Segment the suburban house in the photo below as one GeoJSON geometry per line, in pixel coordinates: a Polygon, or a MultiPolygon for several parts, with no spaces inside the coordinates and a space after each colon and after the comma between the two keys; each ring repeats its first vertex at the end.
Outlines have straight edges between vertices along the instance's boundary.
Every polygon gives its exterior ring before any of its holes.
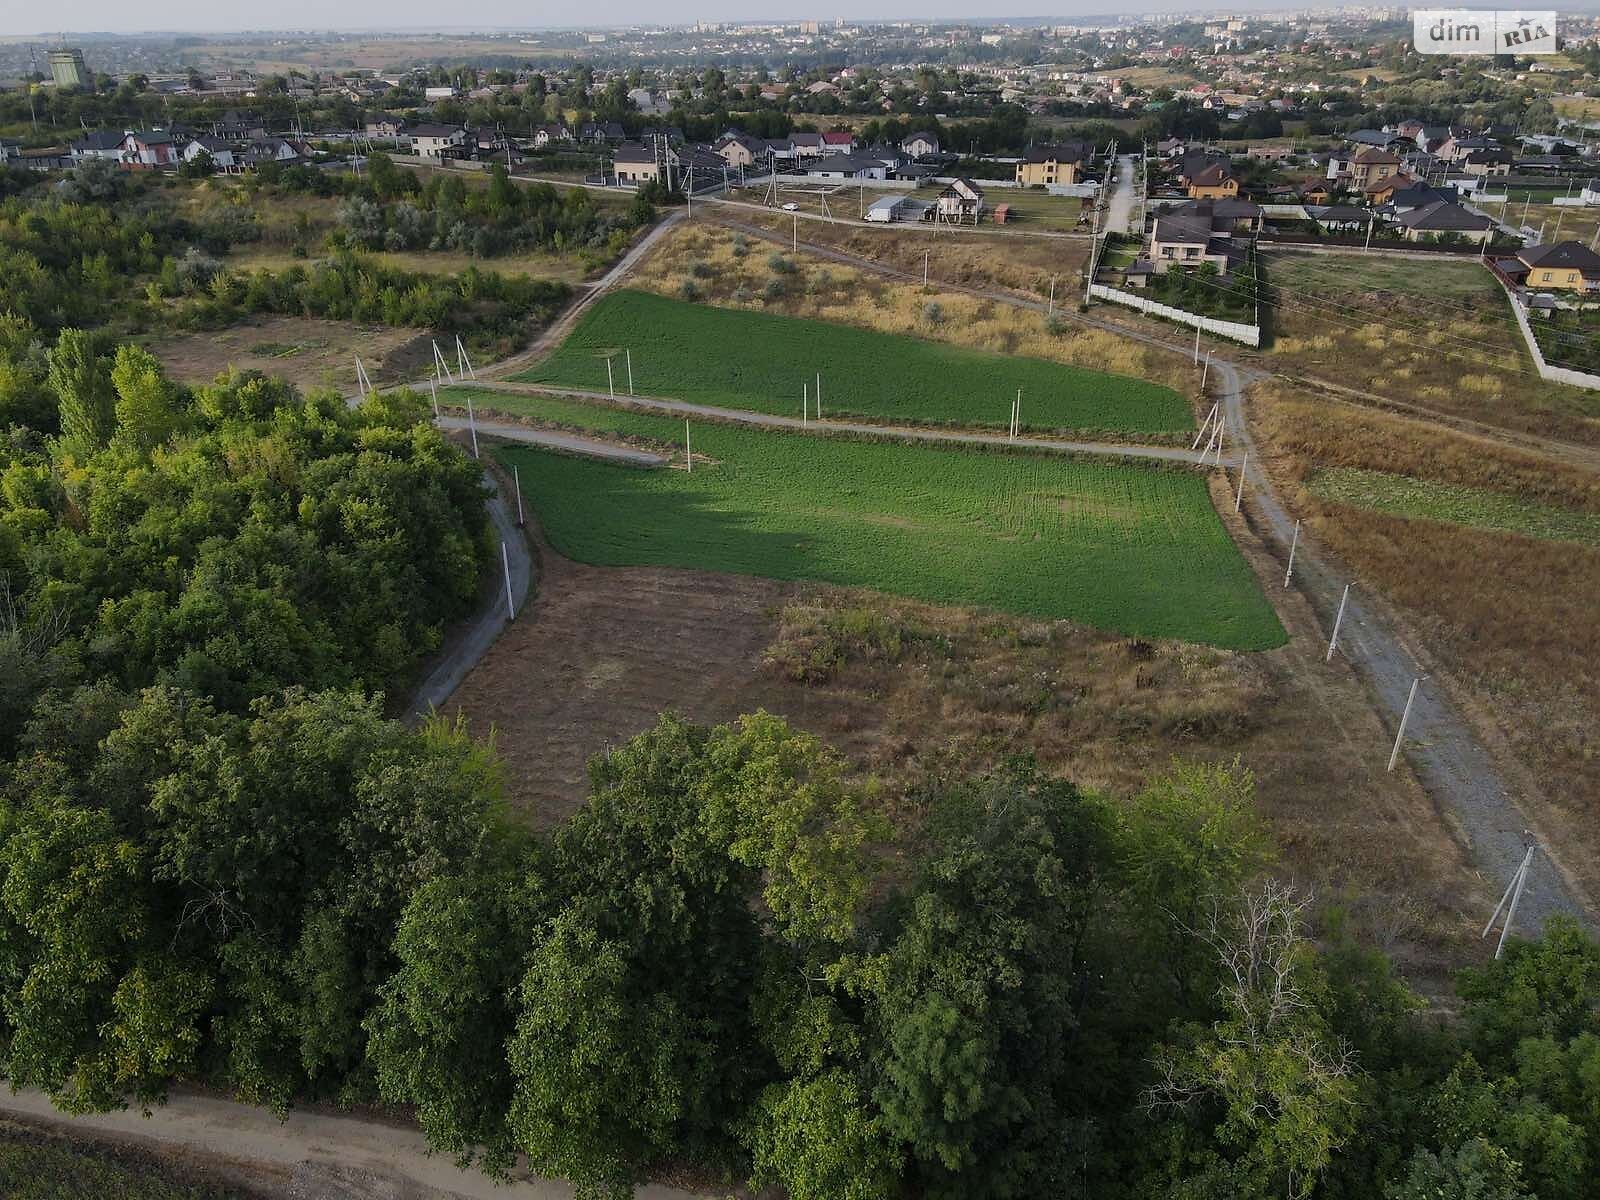
{"type": "Polygon", "coordinates": [[[1330,234],[1343,234],[1366,232],[1374,223],[1374,215],[1365,209],[1346,206],[1308,206],[1305,211],[1323,232],[1330,234]]]}
{"type": "Polygon", "coordinates": [[[1294,155],[1294,149],[1293,145],[1273,144],[1264,144],[1249,147],[1247,153],[1249,158],[1260,161],[1281,161],[1291,159],[1294,155]]]}
{"type": "Polygon", "coordinates": [[[573,141],[571,131],[563,124],[558,123],[540,126],[535,131],[533,137],[533,144],[536,149],[541,149],[545,148],[553,143],[573,141]]]}
{"type": "Polygon", "coordinates": [[[660,165],[654,148],[637,143],[624,143],[614,151],[614,170],[618,183],[636,187],[660,179],[660,165]]]}
{"type": "Polygon", "coordinates": [[[467,141],[467,132],[463,126],[436,124],[419,124],[408,132],[412,153],[424,158],[441,159],[462,157],[467,141]]]}
{"type": "Polygon", "coordinates": [[[1510,174],[1514,157],[1510,151],[1496,148],[1472,151],[1459,161],[1460,169],[1468,175],[1481,176],[1501,176],[1510,174]]]}
{"type": "Polygon", "coordinates": [[[1470,212],[1459,205],[1448,201],[1438,200],[1419,208],[1407,210],[1395,216],[1394,221],[1405,239],[1416,242],[1435,236],[1455,235],[1467,241],[1486,244],[1494,234],[1495,224],[1489,217],[1470,212]]]}
{"type": "Polygon", "coordinates": [[[123,163],[134,169],[152,169],[175,165],[179,157],[179,147],[172,133],[161,131],[130,131],[123,136],[121,147],[121,158],[123,163]]]}
{"type": "Polygon", "coordinates": [[[264,122],[252,114],[229,109],[214,126],[212,131],[215,136],[231,142],[244,141],[267,136],[267,130],[264,122]]]}
{"type": "Polygon", "coordinates": [[[1163,273],[1173,267],[1197,267],[1209,262],[1224,274],[1243,260],[1244,243],[1235,239],[1237,234],[1259,230],[1262,210],[1253,203],[1227,198],[1216,200],[1202,200],[1179,206],[1158,216],[1151,231],[1147,256],[1155,273],[1163,273]]]}
{"type": "Polygon", "coordinates": [[[282,138],[269,137],[253,140],[240,156],[241,166],[256,167],[266,163],[284,164],[297,162],[312,157],[309,147],[282,138]]]}
{"type": "Polygon", "coordinates": [[[727,134],[713,145],[712,149],[721,156],[730,168],[752,167],[766,162],[769,152],[767,146],[763,141],[740,134],[727,134]]]}
{"type": "Polygon", "coordinates": [[[826,154],[806,167],[805,172],[810,177],[839,180],[862,179],[882,180],[887,178],[889,169],[879,158],[852,154],[826,154]]]}
{"type": "Polygon", "coordinates": [[[214,168],[226,172],[232,172],[240,166],[239,159],[231,144],[218,137],[211,135],[201,135],[189,140],[180,153],[184,162],[191,163],[200,158],[202,154],[209,155],[214,168]]]}
{"type": "Polygon", "coordinates": [[[406,132],[405,121],[401,118],[385,115],[379,115],[367,119],[364,124],[364,133],[367,138],[391,141],[397,141],[404,137],[406,132]]]}
{"type": "Polygon", "coordinates": [[[1211,219],[1192,215],[1167,214],[1157,217],[1151,234],[1149,258],[1155,273],[1164,273],[1174,267],[1198,267],[1210,261],[1221,272],[1227,272],[1229,240],[1213,236],[1211,219]]]}
{"type": "Polygon", "coordinates": [[[1449,138],[1434,152],[1436,156],[1448,162],[1457,162],[1465,159],[1474,152],[1500,149],[1499,143],[1491,138],[1483,136],[1454,136],[1449,138]]]}
{"type": "Polygon", "coordinates": [[[790,135],[790,141],[798,159],[820,157],[824,152],[823,134],[809,132],[795,132],[790,135]]]}
{"type": "Polygon", "coordinates": [[[1342,181],[1352,188],[1361,189],[1369,183],[1399,172],[1401,167],[1401,159],[1387,149],[1364,147],[1348,155],[1335,155],[1328,160],[1328,179],[1342,181]]]}
{"type": "Polygon", "coordinates": [[[1576,240],[1550,244],[1527,246],[1517,251],[1516,258],[1527,270],[1524,285],[1533,290],[1562,290],[1583,293],[1600,288],[1600,256],[1576,240]]]}
{"type": "Polygon", "coordinates": [[[1369,204],[1379,205],[1388,204],[1395,194],[1417,187],[1417,181],[1405,173],[1391,173],[1368,181],[1361,189],[1363,197],[1369,204]]]}
{"type": "Polygon", "coordinates": [[[822,143],[822,153],[828,155],[848,155],[854,152],[856,143],[853,134],[846,132],[825,132],[821,135],[822,143]]]}
{"type": "Polygon", "coordinates": [[[121,163],[122,157],[122,147],[126,135],[122,132],[104,131],[88,132],[83,138],[74,141],[70,144],[69,153],[71,159],[75,164],[95,157],[121,163]]]}
{"type": "Polygon", "coordinates": [[[967,178],[956,178],[941,193],[936,201],[936,211],[938,220],[961,223],[970,218],[973,224],[977,223],[984,207],[984,194],[981,188],[967,178]]]}
{"type": "Polygon", "coordinates": [[[1437,187],[1419,183],[1413,180],[1407,180],[1387,196],[1387,206],[1393,213],[1398,214],[1422,208],[1438,202],[1456,203],[1460,196],[1454,187],[1437,187]]]}
{"type": "Polygon", "coordinates": [[[1080,143],[1055,146],[1043,146],[1030,149],[1017,164],[1015,181],[1022,186],[1043,186],[1053,184],[1074,184],[1080,181],[1087,149],[1080,143]]]}
{"type": "Polygon", "coordinates": [[[1239,189],[1238,181],[1228,164],[1213,162],[1187,178],[1185,185],[1187,195],[1192,199],[1220,199],[1237,197],[1239,189]]]}
{"type": "Polygon", "coordinates": [[[940,144],[938,138],[930,132],[918,131],[910,135],[900,143],[901,150],[912,159],[920,159],[940,153],[940,144]]]}

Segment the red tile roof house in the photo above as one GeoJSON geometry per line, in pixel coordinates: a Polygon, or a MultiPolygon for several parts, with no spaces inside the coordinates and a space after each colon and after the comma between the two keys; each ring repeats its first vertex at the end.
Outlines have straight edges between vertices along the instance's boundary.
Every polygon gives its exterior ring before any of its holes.
{"type": "Polygon", "coordinates": [[[846,132],[825,132],[821,135],[823,154],[849,154],[854,150],[855,142],[853,134],[846,132]]]}
{"type": "Polygon", "coordinates": [[[146,169],[174,165],[179,161],[180,147],[172,135],[164,132],[126,132],[122,142],[122,162],[135,169],[146,169]]]}

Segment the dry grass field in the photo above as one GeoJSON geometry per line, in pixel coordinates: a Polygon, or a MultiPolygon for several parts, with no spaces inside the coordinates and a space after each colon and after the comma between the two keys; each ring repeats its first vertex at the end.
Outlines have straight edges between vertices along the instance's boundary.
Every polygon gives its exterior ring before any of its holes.
{"type": "Polygon", "coordinates": [[[1475,262],[1275,253],[1263,257],[1275,302],[1273,313],[1275,337],[1265,364],[1287,376],[1324,381],[1355,392],[1501,428],[1592,445],[1600,444],[1600,394],[1543,381],[1536,374],[1513,322],[1508,302],[1488,271],[1475,262]]]}
{"type": "MultiPolygon", "coordinates": [[[[921,277],[926,253],[931,278],[942,282],[1004,289],[1036,297],[1047,296],[1053,275],[1058,280],[1058,298],[1081,288],[1090,248],[1089,238],[1028,238],[1007,236],[1004,231],[965,232],[904,227],[870,228],[814,222],[801,222],[799,240],[842,251],[921,277]]],[[[791,220],[786,213],[760,213],[742,209],[727,211],[734,220],[768,229],[786,238],[792,236],[791,220]]]]}
{"type": "Polygon", "coordinates": [[[805,253],[789,254],[773,244],[714,226],[699,225],[670,232],[632,276],[631,285],[679,298],[685,281],[691,279],[706,301],[728,307],[742,307],[844,323],[885,332],[910,335],[1009,354],[1019,354],[1146,379],[1169,386],[1187,396],[1197,383],[1175,358],[1155,354],[1113,334],[1063,323],[1052,332],[1041,314],[933,286],[927,293],[915,285],[895,282],[805,253]],[[794,265],[781,296],[767,298],[767,285],[776,277],[769,260],[777,252],[794,265]],[[929,305],[937,305],[939,320],[930,322],[929,305]]]}
{"type": "Polygon", "coordinates": [[[419,376],[432,358],[427,332],[414,329],[357,326],[349,323],[288,316],[256,316],[221,331],[151,335],[143,342],[162,362],[174,378],[189,384],[208,383],[231,366],[283,376],[302,389],[330,387],[345,393],[355,391],[354,357],[359,354],[374,383],[384,386],[419,376]]]}
{"type": "Polygon", "coordinates": [[[1592,895],[1600,894],[1600,645],[1595,597],[1600,595],[1600,548],[1462,525],[1441,519],[1408,519],[1318,498],[1305,486],[1316,471],[1345,466],[1473,487],[1581,513],[1600,513],[1600,474],[1558,460],[1444,429],[1426,421],[1299,394],[1281,384],[1268,384],[1251,396],[1253,422],[1268,453],[1267,465],[1296,512],[1306,516],[1312,534],[1348,567],[1360,584],[1392,601],[1412,627],[1414,646],[1444,668],[1480,724],[1494,730],[1530,784],[1524,793],[1542,798],[1535,817],[1564,848],[1564,860],[1592,895]]]}

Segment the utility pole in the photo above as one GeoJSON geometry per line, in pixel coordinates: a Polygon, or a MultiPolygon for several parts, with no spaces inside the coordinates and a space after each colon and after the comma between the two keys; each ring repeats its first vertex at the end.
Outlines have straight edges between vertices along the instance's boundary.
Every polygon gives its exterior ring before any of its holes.
{"type": "Polygon", "coordinates": [[[929,251],[925,249],[924,256],[923,289],[927,290],[929,279],[929,251]]]}
{"type": "Polygon", "coordinates": [[[520,473],[519,466],[514,463],[514,488],[517,504],[517,518],[519,528],[524,526],[523,499],[520,487],[520,473]]]}
{"type": "Polygon", "coordinates": [[[1348,582],[1344,588],[1332,632],[1327,652],[1325,658],[1325,662],[1330,662],[1337,645],[1337,640],[1345,611],[1351,586],[1348,582]]]}
{"type": "Polygon", "coordinates": [[[1241,469],[1235,507],[1236,514],[1240,512],[1242,504],[1242,498],[1245,486],[1245,482],[1248,463],[1248,449],[1244,455],[1241,464],[1241,469]]]}
{"type": "Polygon", "coordinates": [[[508,615],[508,620],[514,620],[515,612],[509,566],[508,550],[505,542],[502,539],[502,553],[508,615]]]}
{"type": "Polygon", "coordinates": [[[1288,587],[1291,579],[1301,522],[1298,518],[1295,523],[1287,567],[1284,579],[1284,586],[1288,587]]]}
{"type": "Polygon", "coordinates": [[[1505,919],[1495,953],[1496,960],[1501,957],[1506,939],[1511,929],[1515,912],[1526,883],[1533,859],[1536,845],[1529,832],[1523,831],[1527,843],[1524,856],[1479,938],[1487,937],[1500,913],[1505,910],[1505,919]]]}
{"type": "Polygon", "coordinates": [[[1407,725],[1421,679],[1419,676],[1413,680],[1403,712],[1393,749],[1388,763],[1387,770],[1392,772],[1398,760],[1402,746],[1407,725]]]}
{"type": "Polygon", "coordinates": [[[625,350],[627,370],[629,396],[635,395],[633,375],[631,364],[631,346],[625,350]]]}
{"type": "Polygon", "coordinates": [[[692,473],[692,451],[690,437],[690,422],[686,418],[685,423],[686,468],[687,473],[692,473]]]}

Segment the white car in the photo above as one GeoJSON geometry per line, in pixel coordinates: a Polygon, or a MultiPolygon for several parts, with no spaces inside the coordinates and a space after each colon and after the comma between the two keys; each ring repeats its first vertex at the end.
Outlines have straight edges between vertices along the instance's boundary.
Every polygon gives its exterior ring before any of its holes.
{"type": "Polygon", "coordinates": [[[782,210],[784,211],[795,212],[799,210],[799,205],[793,202],[789,202],[782,205],[782,210]]]}

